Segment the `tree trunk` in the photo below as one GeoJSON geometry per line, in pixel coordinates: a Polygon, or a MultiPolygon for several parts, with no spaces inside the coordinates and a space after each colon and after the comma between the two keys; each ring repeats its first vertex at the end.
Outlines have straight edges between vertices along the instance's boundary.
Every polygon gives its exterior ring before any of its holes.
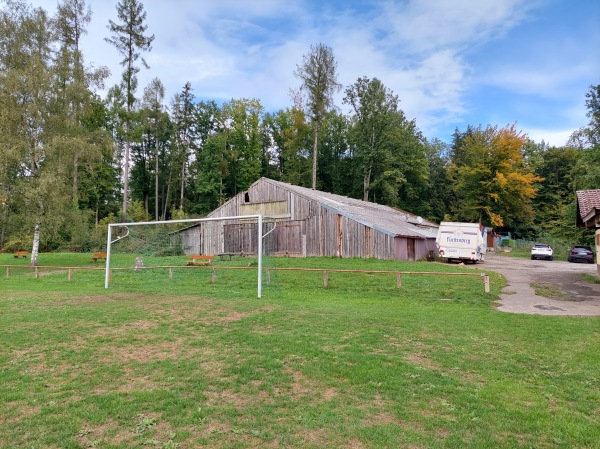
{"type": "Polygon", "coordinates": [[[2,228],[0,232],[0,251],[3,251],[4,247],[4,243],[6,234],[6,226],[8,214],[8,204],[5,202],[4,197],[0,200],[0,206],[2,209],[2,228]]]}
{"type": "Polygon", "coordinates": [[[371,167],[369,167],[368,170],[365,170],[363,181],[363,199],[364,201],[368,201],[370,185],[370,183],[371,167]]]}
{"type": "Polygon", "coordinates": [[[41,224],[38,222],[36,222],[34,230],[34,235],[32,248],[31,255],[30,266],[37,266],[38,264],[39,243],[40,231],[41,224]]]}
{"type": "Polygon", "coordinates": [[[316,122],[315,125],[314,132],[313,155],[312,179],[312,189],[316,191],[316,186],[317,164],[317,159],[318,137],[318,122],[316,122]]]}
{"type": "Polygon", "coordinates": [[[181,180],[180,199],[180,203],[179,207],[183,212],[184,194],[185,174],[185,160],[182,165],[181,176],[181,180]]]}
{"type": "Polygon", "coordinates": [[[125,123],[125,132],[126,136],[125,143],[124,178],[124,182],[123,203],[122,208],[124,219],[127,215],[128,191],[129,164],[129,150],[128,123],[125,123]]]}
{"type": "Polygon", "coordinates": [[[77,210],[78,204],[78,155],[77,150],[74,155],[73,168],[73,182],[72,197],[73,205],[77,210]]]}
{"type": "Polygon", "coordinates": [[[164,208],[166,204],[165,193],[165,187],[163,183],[161,190],[161,195],[160,204],[162,208],[162,211],[160,217],[161,220],[164,220],[165,214],[165,210],[164,208]]]}
{"type": "Polygon", "coordinates": [[[158,141],[157,137],[155,140],[156,144],[155,165],[155,220],[158,221],[159,219],[159,158],[158,141]]]}
{"type": "Polygon", "coordinates": [[[173,165],[171,165],[169,171],[169,176],[167,184],[167,191],[164,200],[163,212],[162,216],[162,220],[166,220],[166,214],[168,210],[169,206],[169,201],[171,189],[173,170],[173,165]]]}

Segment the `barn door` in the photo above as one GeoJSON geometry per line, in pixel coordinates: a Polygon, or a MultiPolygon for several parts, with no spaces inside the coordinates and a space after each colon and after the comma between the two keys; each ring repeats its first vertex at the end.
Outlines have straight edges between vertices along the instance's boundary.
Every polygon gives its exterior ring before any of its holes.
{"type": "Polygon", "coordinates": [[[415,259],[415,239],[409,238],[407,240],[407,246],[408,260],[414,261],[415,259]]]}

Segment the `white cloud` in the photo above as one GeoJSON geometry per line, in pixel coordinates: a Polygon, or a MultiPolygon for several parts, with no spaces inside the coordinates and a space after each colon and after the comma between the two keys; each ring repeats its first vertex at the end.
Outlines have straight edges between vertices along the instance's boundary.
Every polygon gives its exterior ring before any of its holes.
{"type": "Polygon", "coordinates": [[[560,129],[562,130],[550,129],[530,128],[524,130],[530,139],[538,143],[544,142],[549,145],[558,147],[563,146],[566,144],[572,134],[576,130],[570,129],[560,129]]]}
{"type": "MultiPolygon", "coordinates": [[[[400,97],[400,105],[409,119],[415,118],[419,127],[430,137],[445,127],[458,127],[471,108],[482,112],[476,121],[485,123],[491,115],[504,116],[482,100],[476,107],[465,103],[466,96],[475,86],[484,94],[489,86],[511,93],[559,98],[570,83],[598,67],[592,58],[565,61],[564,51],[572,51],[575,45],[582,46],[581,52],[592,53],[574,36],[562,48],[547,49],[542,37],[528,59],[511,60],[509,55],[491,59],[474,73],[473,57],[488,44],[510,38],[511,30],[531,20],[536,9],[545,8],[544,0],[389,0],[385,2],[291,2],[283,0],[173,0],[142,0],[147,12],[148,33],[156,35],[152,51],[145,56],[152,68],[139,71],[139,95],[152,78],[158,77],[166,87],[168,101],[189,80],[197,97],[225,100],[244,97],[260,99],[268,111],[290,106],[289,89],[300,86],[293,72],[311,45],[322,42],[332,47],[339,65],[339,81],[347,87],[360,76],[377,77],[400,97]]],[[[87,62],[110,67],[112,74],[107,86],[119,83],[122,71],[117,51],[102,40],[110,35],[107,26],[109,19],[116,19],[116,0],[108,2],[90,1],[94,13],[88,35],[82,41],[87,62]]],[[[57,0],[35,0],[34,4],[54,12],[57,0]]],[[[564,133],[564,123],[554,131],[550,122],[548,133],[564,133]]],[[[343,107],[341,91],[336,98],[338,106],[343,107]]],[[[511,123],[520,118],[514,117],[505,121],[511,123]]]]}
{"type": "Polygon", "coordinates": [[[536,2],[524,2],[520,0],[505,0],[501,1],[479,0],[414,0],[407,3],[391,2],[386,4],[381,20],[381,26],[392,28],[390,34],[397,44],[405,45],[410,52],[425,53],[443,48],[461,48],[479,43],[504,34],[511,28],[518,24],[526,17],[528,10],[534,6],[536,2]]]}

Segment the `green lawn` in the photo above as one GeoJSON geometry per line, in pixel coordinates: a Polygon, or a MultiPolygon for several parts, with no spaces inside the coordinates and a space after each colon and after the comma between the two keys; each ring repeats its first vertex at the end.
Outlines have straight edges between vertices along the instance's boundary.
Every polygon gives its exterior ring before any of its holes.
{"type": "MultiPolygon", "coordinates": [[[[111,288],[104,289],[104,271],[77,271],[69,283],[64,269],[41,271],[37,280],[31,271],[12,267],[10,279],[0,270],[0,448],[279,448],[600,448],[600,318],[526,316],[497,312],[492,305],[504,281],[492,274],[492,293],[485,295],[481,277],[422,275],[403,275],[400,290],[393,274],[329,273],[329,287],[324,289],[322,272],[273,271],[260,300],[256,296],[256,270],[219,270],[219,266],[255,267],[255,259],[238,258],[231,262],[214,262],[218,277],[213,284],[211,268],[175,269],[171,279],[166,269],[114,272],[111,288]]],[[[445,264],[313,258],[265,260],[266,268],[294,267],[404,271],[471,271],[445,264]]],[[[89,254],[43,254],[40,265],[93,267],[89,254]]],[[[147,258],[146,265],[185,264],[182,257],[165,262],[147,258]]],[[[115,254],[117,266],[133,266],[130,257],[115,254]]],[[[0,264],[27,264],[0,253],[0,264]]]]}

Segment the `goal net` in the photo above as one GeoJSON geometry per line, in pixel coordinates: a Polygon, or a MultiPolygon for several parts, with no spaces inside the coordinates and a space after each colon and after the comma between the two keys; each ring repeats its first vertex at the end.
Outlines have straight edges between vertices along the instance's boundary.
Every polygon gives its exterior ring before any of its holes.
{"type": "Polygon", "coordinates": [[[270,249],[269,228],[274,225],[264,220],[262,214],[226,217],[162,221],[122,223],[110,224],[108,230],[106,260],[105,288],[108,288],[114,275],[134,271],[146,271],[150,268],[168,270],[170,278],[176,268],[186,268],[216,266],[214,262],[230,262],[236,259],[244,258],[243,265],[257,268],[257,296],[262,297],[263,251],[270,249]]]}

